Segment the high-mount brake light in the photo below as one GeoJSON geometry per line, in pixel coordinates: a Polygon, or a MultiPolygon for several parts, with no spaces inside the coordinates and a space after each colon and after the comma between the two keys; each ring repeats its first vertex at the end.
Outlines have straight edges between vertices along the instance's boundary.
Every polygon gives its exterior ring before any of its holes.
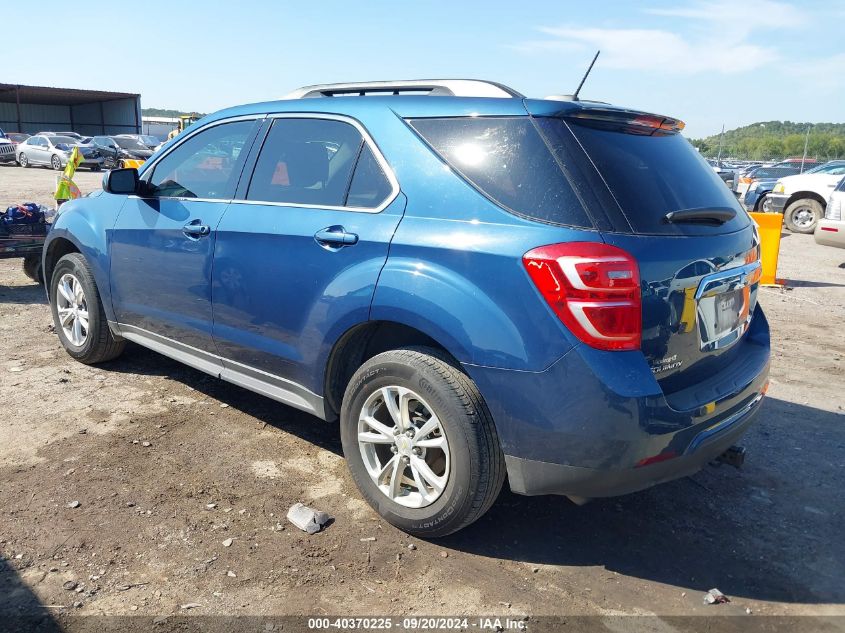
{"type": "Polygon", "coordinates": [[[635,350],[641,347],[642,323],[639,269],[635,259],[622,249],[599,242],[575,242],[549,245],[533,249],[523,256],[523,262],[530,277],[553,311],[577,338],[592,347],[604,350],[635,350]]]}
{"type": "Polygon", "coordinates": [[[685,128],[685,122],[666,116],[620,110],[589,108],[567,115],[568,117],[588,122],[592,121],[597,123],[614,124],[638,133],[679,133],[685,128]]]}

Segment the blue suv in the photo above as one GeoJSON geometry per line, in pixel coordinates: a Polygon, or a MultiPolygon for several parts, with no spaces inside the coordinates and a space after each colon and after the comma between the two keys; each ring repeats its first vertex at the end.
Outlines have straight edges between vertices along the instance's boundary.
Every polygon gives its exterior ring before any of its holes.
{"type": "Polygon", "coordinates": [[[139,170],[115,169],[104,176],[103,191],[63,205],[44,247],[43,268],[56,330],[66,352],[83,363],[100,363],[119,356],[127,339],[327,421],[338,421],[344,453],[360,493],[387,521],[417,536],[436,537],[455,532],[480,517],[494,502],[506,477],[517,494],[564,494],[576,501],[631,492],[692,473],[724,453],[753,421],[767,387],[770,328],[757,301],[760,272],[758,237],[753,223],[715,173],[680,134],[682,121],[572,98],[529,99],[500,84],[468,79],[323,85],[303,88],[280,101],[234,107],[206,117],[165,145],[139,170]]]}

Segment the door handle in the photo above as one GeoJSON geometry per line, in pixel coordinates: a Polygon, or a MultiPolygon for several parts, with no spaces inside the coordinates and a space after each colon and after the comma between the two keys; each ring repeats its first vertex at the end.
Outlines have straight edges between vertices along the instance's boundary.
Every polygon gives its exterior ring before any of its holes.
{"type": "Polygon", "coordinates": [[[314,236],[316,242],[325,248],[332,250],[336,250],[344,247],[353,245],[358,242],[358,235],[346,231],[343,226],[335,225],[319,230],[314,236]]]}
{"type": "Polygon", "coordinates": [[[204,225],[200,219],[195,219],[183,227],[183,233],[190,238],[197,239],[201,237],[209,235],[211,231],[209,225],[204,225]]]}

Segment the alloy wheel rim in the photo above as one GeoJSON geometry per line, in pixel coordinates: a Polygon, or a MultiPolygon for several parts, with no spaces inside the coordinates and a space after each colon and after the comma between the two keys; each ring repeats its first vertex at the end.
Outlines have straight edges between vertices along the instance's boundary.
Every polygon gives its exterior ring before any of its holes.
{"type": "Polygon", "coordinates": [[[815,214],[811,208],[801,206],[793,212],[793,223],[800,228],[806,228],[812,225],[815,220],[815,214]]]}
{"type": "Polygon", "coordinates": [[[56,300],[59,322],[65,336],[72,345],[79,347],[83,345],[87,339],[89,332],[89,318],[87,302],[81,283],[73,274],[67,273],[61,277],[57,286],[56,300]]]}
{"type": "Polygon", "coordinates": [[[21,154],[19,159],[22,166],[24,166],[26,165],[28,160],[25,154],[21,154]]]}
{"type": "Polygon", "coordinates": [[[399,386],[387,386],[376,391],[368,397],[360,412],[357,433],[359,448],[368,474],[379,490],[392,501],[409,508],[421,508],[432,504],[441,496],[449,480],[451,461],[449,446],[445,431],[439,419],[430,406],[415,391],[399,386]]]}
{"type": "Polygon", "coordinates": [[[53,167],[55,170],[59,170],[61,168],[61,164],[58,158],[59,157],[54,156],[52,159],[52,163],[53,167]]]}

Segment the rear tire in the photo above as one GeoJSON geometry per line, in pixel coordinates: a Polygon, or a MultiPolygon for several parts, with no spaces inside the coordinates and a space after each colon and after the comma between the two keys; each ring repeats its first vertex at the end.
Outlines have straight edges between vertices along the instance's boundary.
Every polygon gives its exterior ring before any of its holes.
{"type": "Polygon", "coordinates": [[[476,386],[464,373],[437,350],[421,347],[384,352],[368,360],[353,375],[345,392],[341,409],[341,438],[350,473],[366,501],[388,522],[406,532],[422,538],[437,538],[456,532],[481,517],[497,498],[505,477],[504,459],[492,418],[476,386]],[[391,460],[391,452],[399,461],[397,487],[388,476],[381,488],[372,473],[377,472],[391,460]],[[409,415],[401,419],[409,422],[410,432],[396,432],[386,397],[391,399],[401,414],[404,397],[409,415]],[[381,435],[362,420],[376,417],[373,406],[378,410],[384,431],[381,435]],[[423,427],[435,417],[440,426],[434,432],[424,433],[423,427]],[[378,439],[362,442],[359,433],[378,439]],[[439,483],[429,486],[433,474],[439,483]]]}
{"type": "Polygon", "coordinates": [[[94,364],[112,360],[121,354],[125,346],[125,341],[114,337],[110,330],[93,274],[85,258],[79,253],[69,253],[59,260],[52,274],[50,285],[50,301],[55,329],[63,346],[69,355],[84,364],[94,364]],[[75,322],[86,323],[79,326],[77,342],[72,340],[77,333],[74,329],[75,322]],[[79,288],[76,293],[68,292],[68,288],[79,288]],[[59,289],[60,282],[64,288],[59,289]]]}
{"type": "Polygon", "coordinates": [[[41,253],[28,255],[23,260],[23,270],[25,275],[30,279],[40,284],[44,284],[42,269],[41,253]]]}
{"type": "Polygon", "coordinates": [[[765,202],[768,197],[767,195],[762,195],[758,200],[754,208],[754,212],[764,212],[764,208],[765,202]]]}
{"type": "Polygon", "coordinates": [[[784,221],[788,229],[796,233],[809,234],[813,233],[819,220],[824,216],[824,210],[822,204],[813,199],[799,199],[790,204],[786,209],[784,215],[784,221]]]}

